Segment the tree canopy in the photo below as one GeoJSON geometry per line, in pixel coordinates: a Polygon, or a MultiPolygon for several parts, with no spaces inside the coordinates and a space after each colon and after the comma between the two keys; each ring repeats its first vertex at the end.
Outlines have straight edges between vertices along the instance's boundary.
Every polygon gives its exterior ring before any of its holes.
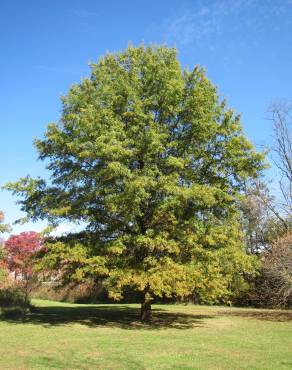
{"type": "Polygon", "coordinates": [[[42,240],[39,234],[33,231],[23,232],[19,234],[15,235],[11,235],[5,243],[5,248],[7,263],[7,265],[10,271],[15,273],[15,275],[21,274],[25,278],[29,278],[32,273],[32,259],[33,255],[37,253],[41,249],[42,245],[42,240]]]}
{"type": "Polygon", "coordinates": [[[237,202],[246,181],[257,176],[263,167],[263,155],[256,152],[243,133],[239,116],[220,99],[217,89],[207,78],[203,69],[197,66],[191,70],[183,69],[178,61],[175,49],[162,46],[136,47],[129,46],[125,51],[107,55],[91,66],[91,76],[72,86],[63,100],[63,108],[60,121],[49,125],[44,137],[34,142],[41,158],[51,173],[51,180],[25,178],[6,187],[21,197],[20,203],[29,220],[45,219],[54,224],[64,221],[78,222],[84,226],[84,232],[66,242],[51,243],[43,262],[52,267],[59,266],[66,277],[77,280],[107,278],[111,297],[121,299],[125,288],[140,292],[146,317],[153,297],[183,297],[198,293],[202,301],[213,302],[229,295],[231,285],[239,283],[243,273],[253,270],[253,258],[245,255],[240,228],[237,202]]]}

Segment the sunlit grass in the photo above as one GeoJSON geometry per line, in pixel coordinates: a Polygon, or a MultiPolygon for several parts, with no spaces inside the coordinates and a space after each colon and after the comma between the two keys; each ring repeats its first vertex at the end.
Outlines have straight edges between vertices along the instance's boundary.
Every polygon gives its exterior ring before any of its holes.
{"type": "Polygon", "coordinates": [[[177,305],[155,305],[153,325],[142,325],[139,321],[139,305],[77,305],[46,301],[35,301],[36,310],[24,320],[20,319],[0,322],[0,369],[183,369],[292,369],[292,311],[280,311],[177,305]]]}

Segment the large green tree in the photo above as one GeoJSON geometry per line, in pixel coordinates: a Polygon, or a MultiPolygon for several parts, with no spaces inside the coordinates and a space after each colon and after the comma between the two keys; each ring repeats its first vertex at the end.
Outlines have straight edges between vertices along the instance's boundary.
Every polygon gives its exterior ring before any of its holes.
{"type": "Polygon", "coordinates": [[[140,292],[142,304],[142,320],[149,320],[151,316],[151,300],[155,297],[188,296],[195,293],[204,301],[213,301],[228,295],[232,286],[240,280],[244,271],[252,271],[252,259],[244,254],[238,218],[237,201],[244,183],[252,177],[256,177],[262,168],[262,155],[256,152],[242,132],[240,119],[219,97],[216,87],[207,79],[203,70],[197,67],[190,71],[182,68],[177,58],[175,49],[164,47],[129,47],[123,52],[108,54],[97,63],[92,65],[91,76],[74,85],[63,99],[63,109],[60,122],[49,125],[44,138],[35,142],[39,155],[51,172],[51,180],[25,178],[6,187],[22,197],[20,203],[30,220],[46,219],[53,223],[65,221],[81,222],[88,237],[64,243],[51,244],[45,259],[51,267],[58,267],[65,277],[76,280],[107,278],[110,295],[119,300],[126,288],[140,292]]]}

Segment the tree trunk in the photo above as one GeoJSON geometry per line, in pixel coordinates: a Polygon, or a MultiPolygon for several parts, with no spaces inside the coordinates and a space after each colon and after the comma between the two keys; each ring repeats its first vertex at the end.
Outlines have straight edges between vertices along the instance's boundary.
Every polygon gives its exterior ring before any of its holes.
{"type": "Polygon", "coordinates": [[[141,321],[147,323],[151,322],[152,318],[152,314],[151,301],[149,300],[144,300],[141,305],[141,321]]]}

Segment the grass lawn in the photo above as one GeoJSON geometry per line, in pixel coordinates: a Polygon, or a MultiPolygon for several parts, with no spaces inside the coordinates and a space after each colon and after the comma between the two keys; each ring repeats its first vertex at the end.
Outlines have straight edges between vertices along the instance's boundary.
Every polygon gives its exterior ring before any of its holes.
{"type": "Polygon", "coordinates": [[[46,301],[35,300],[36,310],[24,320],[0,321],[0,369],[158,369],[287,369],[292,369],[292,311],[279,311],[198,306],[168,305],[154,305],[154,321],[151,326],[143,325],[138,322],[139,309],[138,305],[77,305],[46,301]]]}

